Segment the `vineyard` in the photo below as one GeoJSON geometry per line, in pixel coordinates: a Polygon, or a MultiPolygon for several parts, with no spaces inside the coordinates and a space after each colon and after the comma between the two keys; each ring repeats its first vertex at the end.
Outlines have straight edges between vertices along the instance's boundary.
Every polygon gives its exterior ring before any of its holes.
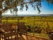
{"type": "Polygon", "coordinates": [[[0,24],[0,31],[1,29],[0,34],[0,40],[51,40],[49,39],[53,40],[52,36],[53,38],[53,16],[46,16],[48,17],[40,16],[34,16],[36,17],[32,16],[30,17],[18,17],[20,18],[16,17],[3,17],[2,20],[2,24],[0,24]],[[51,33],[51,34],[50,35],[50,33],[51,33]]]}

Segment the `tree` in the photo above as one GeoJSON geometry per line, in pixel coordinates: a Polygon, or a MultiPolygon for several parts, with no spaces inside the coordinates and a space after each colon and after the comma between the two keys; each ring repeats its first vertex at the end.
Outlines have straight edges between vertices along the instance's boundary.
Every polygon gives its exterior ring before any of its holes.
{"type": "Polygon", "coordinates": [[[46,0],[47,2],[53,4],[53,0],[46,0]]]}
{"type": "MultiPolygon", "coordinates": [[[[37,8],[39,14],[41,12],[40,7],[41,7],[41,3],[43,0],[28,0],[28,2],[25,2],[25,0],[0,0],[0,23],[1,23],[1,14],[9,9],[12,14],[14,12],[17,13],[18,10],[17,6],[20,6],[20,9],[22,11],[24,7],[25,4],[25,7],[26,7],[26,12],[28,10],[28,4],[31,4],[32,7],[33,7],[34,9],[37,8]],[[37,2],[37,4],[36,5],[34,5],[35,2],[37,2]],[[36,7],[35,7],[36,6],[36,7]]],[[[53,3],[53,0],[46,0],[47,2],[49,2],[49,3],[53,3]]]]}

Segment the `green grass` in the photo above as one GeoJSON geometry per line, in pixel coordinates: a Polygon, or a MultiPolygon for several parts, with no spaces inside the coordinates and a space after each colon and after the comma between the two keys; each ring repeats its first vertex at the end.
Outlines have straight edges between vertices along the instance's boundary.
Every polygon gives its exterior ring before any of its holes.
{"type": "MultiPolygon", "coordinates": [[[[34,33],[34,36],[37,37],[49,38],[48,35],[44,33],[39,33],[41,34],[37,33],[34,33]]],[[[28,33],[28,35],[33,36],[33,33],[28,33]]]]}

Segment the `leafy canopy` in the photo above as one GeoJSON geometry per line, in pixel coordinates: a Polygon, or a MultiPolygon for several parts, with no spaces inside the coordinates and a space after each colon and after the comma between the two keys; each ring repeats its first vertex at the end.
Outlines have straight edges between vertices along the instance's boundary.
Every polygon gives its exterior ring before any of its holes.
{"type": "MultiPolygon", "coordinates": [[[[34,9],[37,8],[39,14],[41,12],[40,7],[42,6],[41,3],[43,0],[28,0],[28,2],[25,0],[0,0],[0,10],[2,13],[9,9],[10,9],[11,14],[12,12],[16,12],[19,11],[17,7],[18,6],[20,6],[20,9],[22,12],[25,4],[26,10],[27,11],[29,7],[28,6],[30,3],[31,5],[34,9]],[[34,5],[35,2],[36,5],[34,5]]],[[[53,0],[46,0],[47,2],[53,4],[53,0]]]]}

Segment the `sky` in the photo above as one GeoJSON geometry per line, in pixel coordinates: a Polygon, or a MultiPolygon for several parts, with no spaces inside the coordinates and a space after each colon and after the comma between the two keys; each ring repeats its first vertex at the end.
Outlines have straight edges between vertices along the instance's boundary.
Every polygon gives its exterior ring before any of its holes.
{"type": "Polygon", "coordinates": [[[15,15],[19,15],[17,16],[23,15],[21,16],[31,15],[35,15],[33,16],[38,15],[45,14],[49,15],[47,14],[53,14],[53,3],[52,5],[47,3],[46,1],[42,1],[44,2],[40,2],[42,3],[42,7],[40,8],[41,12],[41,13],[38,14],[38,11],[36,7],[35,11],[29,3],[29,7],[28,5],[29,8],[26,12],[25,7],[24,7],[23,11],[20,11],[19,9],[20,7],[19,5],[18,8],[19,12],[18,10],[17,14],[15,13],[13,14],[12,12],[11,14],[9,10],[1,15],[4,15],[2,16],[7,15],[13,15],[14,16],[15,15]]]}

